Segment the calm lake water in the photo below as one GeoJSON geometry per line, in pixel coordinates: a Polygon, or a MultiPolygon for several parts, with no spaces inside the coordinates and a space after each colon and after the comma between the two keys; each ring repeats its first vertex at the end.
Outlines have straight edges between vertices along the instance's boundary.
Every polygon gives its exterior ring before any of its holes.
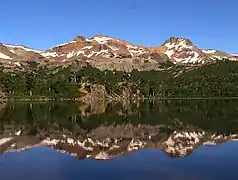
{"type": "Polygon", "coordinates": [[[9,103],[0,107],[0,168],[1,180],[13,180],[17,179],[32,180],[42,179],[46,180],[103,179],[127,180],[182,179],[233,180],[238,179],[238,173],[237,169],[238,163],[238,124],[238,100],[164,100],[164,101],[133,103],[124,102],[107,104],[103,102],[99,102],[88,105],[72,102],[23,103],[19,102],[9,103]]]}

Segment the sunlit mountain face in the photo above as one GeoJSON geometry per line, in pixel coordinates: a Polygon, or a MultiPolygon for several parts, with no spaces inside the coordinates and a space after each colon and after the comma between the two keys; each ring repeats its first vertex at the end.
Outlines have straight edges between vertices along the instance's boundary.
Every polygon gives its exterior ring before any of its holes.
{"type": "Polygon", "coordinates": [[[111,159],[136,152],[142,149],[158,149],[164,151],[168,156],[175,157],[183,157],[191,155],[196,148],[203,146],[213,146],[230,141],[234,141],[238,139],[238,114],[237,110],[238,104],[238,100],[165,100],[161,101],[146,101],[138,103],[123,103],[83,104],[69,101],[65,102],[29,103],[9,103],[1,105],[0,116],[0,152],[4,154],[17,151],[24,151],[28,149],[46,146],[60,152],[69,154],[80,159],[91,158],[99,160],[104,160],[111,159]]]}
{"type": "Polygon", "coordinates": [[[99,34],[89,38],[81,36],[76,36],[73,40],[56,46],[46,50],[38,50],[22,45],[0,44],[0,62],[6,71],[19,70],[25,70],[26,62],[33,61],[48,67],[61,65],[64,66],[68,66],[77,63],[78,66],[85,66],[89,65],[102,70],[113,70],[130,72],[134,69],[146,71],[149,70],[154,70],[161,71],[161,63],[168,61],[176,65],[191,66],[201,66],[218,62],[225,58],[231,61],[238,61],[237,55],[230,54],[216,49],[202,49],[193,44],[192,41],[186,38],[178,37],[171,37],[162,44],[154,47],[147,47],[134,44],[130,42],[113,37],[110,37],[106,35],[99,34]]]}

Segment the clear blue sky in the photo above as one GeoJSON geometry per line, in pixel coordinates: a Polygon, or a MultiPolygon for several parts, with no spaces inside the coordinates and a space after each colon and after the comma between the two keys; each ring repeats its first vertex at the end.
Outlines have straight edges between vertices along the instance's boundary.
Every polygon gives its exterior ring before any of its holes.
{"type": "Polygon", "coordinates": [[[38,0],[2,0],[0,7],[1,13],[0,36],[0,42],[15,44],[23,44],[35,48],[42,49],[46,49],[58,44],[66,42],[73,39],[76,35],[82,35],[88,37],[94,36],[96,34],[105,34],[111,36],[120,38],[138,44],[150,46],[159,45],[172,36],[185,37],[191,39],[194,44],[202,48],[214,48],[226,51],[232,53],[238,53],[238,0],[117,0],[38,0]]]}

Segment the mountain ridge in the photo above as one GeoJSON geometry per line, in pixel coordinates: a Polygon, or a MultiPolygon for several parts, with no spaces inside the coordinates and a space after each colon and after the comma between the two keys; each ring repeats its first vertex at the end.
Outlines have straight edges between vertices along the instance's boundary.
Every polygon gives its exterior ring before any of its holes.
{"type": "Polygon", "coordinates": [[[46,50],[38,50],[22,45],[13,45],[0,43],[0,62],[1,62],[10,68],[16,66],[21,67],[21,62],[33,60],[42,63],[47,64],[51,63],[61,65],[78,61],[84,63],[86,62],[95,67],[102,69],[129,71],[133,69],[144,70],[159,70],[159,63],[166,61],[170,61],[175,64],[189,66],[203,65],[216,62],[225,58],[234,61],[238,61],[238,56],[234,54],[228,54],[219,50],[211,49],[201,49],[193,44],[192,41],[186,38],[172,37],[165,41],[162,45],[154,47],[148,47],[140,45],[137,45],[127,41],[101,34],[99,34],[90,38],[86,38],[82,36],[77,36],[71,41],[58,45],[46,50]]]}
{"type": "MultiPolygon", "coordinates": [[[[116,36],[111,36],[103,34],[96,34],[96,35],[88,37],[79,35],[74,37],[70,38],[70,40],[66,41],[61,41],[63,42],[54,45],[47,48],[40,48],[34,47],[34,48],[26,44],[14,44],[7,42],[1,42],[0,40],[0,44],[14,46],[23,46],[27,48],[39,51],[46,51],[53,48],[61,45],[66,44],[70,42],[75,40],[78,37],[82,37],[86,39],[89,39],[96,36],[101,36],[110,37],[115,39],[119,39],[121,38],[114,37],[116,36]]],[[[192,42],[192,44],[194,44],[190,39],[184,36],[170,36],[170,37],[165,40],[164,40],[160,43],[153,43],[153,45],[148,44],[146,45],[142,43],[134,43],[131,41],[127,41],[129,42],[138,46],[146,47],[149,48],[153,48],[158,47],[164,44],[165,44],[165,42],[172,38],[177,38],[186,39],[192,42]]],[[[208,48],[202,48],[200,49],[208,50],[212,50],[217,49],[215,50],[222,51],[222,49],[218,49],[214,48],[215,49],[208,48]]],[[[238,56],[238,53],[233,52],[231,53],[226,53],[234,56],[238,56]]],[[[127,40],[120,39],[123,41],[125,41],[127,40]]],[[[197,46],[196,44],[195,46],[197,46]]]]}

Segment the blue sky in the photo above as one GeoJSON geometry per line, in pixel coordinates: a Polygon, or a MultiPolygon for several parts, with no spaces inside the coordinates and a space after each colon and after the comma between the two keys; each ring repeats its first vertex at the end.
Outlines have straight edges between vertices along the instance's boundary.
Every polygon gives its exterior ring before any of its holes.
{"type": "Polygon", "coordinates": [[[1,12],[0,37],[0,42],[14,44],[22,44],[39,49],[46,49],[58,44],[72,40],[75,36],[80,35],[90,37],[100,33],[130,41],[136,44],[151,46],[159,45],[172,36],[189,38],[197,46],[203,48],[214,48],[226,51],[230,53],[238,53],[238,0],[138,0],[118,0],[120,1],[109,0],[14,0],[1,1],[0,8],[1,12]]]}

